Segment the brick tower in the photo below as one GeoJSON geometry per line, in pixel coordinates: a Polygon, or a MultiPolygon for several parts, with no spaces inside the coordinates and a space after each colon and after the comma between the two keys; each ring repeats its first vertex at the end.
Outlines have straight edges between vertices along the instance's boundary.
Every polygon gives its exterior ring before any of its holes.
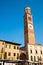
{"type": "Polygon", "coordinates": [[[35,44],[34,31],[33,25],[32,16],[30,11],[30,7],[26,7],[25,9],[24,20],[24,37],[25,45],[27,45],[27,43],[30,44],[35,44]]]}

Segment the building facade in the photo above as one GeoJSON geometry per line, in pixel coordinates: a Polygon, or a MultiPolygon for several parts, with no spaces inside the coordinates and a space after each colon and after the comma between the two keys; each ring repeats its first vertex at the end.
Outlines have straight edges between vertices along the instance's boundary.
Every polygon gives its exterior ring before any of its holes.
{"type": "Polygon", "coordinates": [[[24,20],[24,38],[26,51],[28,56],[28,60],[31,61],[35,61],[33,62],[39,61],[43,61],[43,45],[39,44],[36,44],[35,41],[34,31],[33,22],[32,15],[30,11],[31,11],[30,7],[26,7],[25,9],[24,20]]]}
{"type": "Polygon", "coordinates": [[[41,45],[36,44],[34,45],[31,44],[31,46],[29,43],[28,48],[28,59],[31,61],[38,62],[39,61],[43,61],[43,46],[41,45]]]}
{"type": "Polygon", "coordinates": [[[20,44],[19,43],[9,42],[11,41],[0,40],[0,59],[14,60],[27,60],[35,62],[42,61],[43,61],[43,45],[39,44],[36,44],[35,41],[34,31],[33,22],[31,11],[30,7],[26,7],[24,13],[24,45],[25,43],[24,47],[20,47],[20,44]]]}
{"type": "Polygon", "coordinates": [[[3,40],[0,40],[0,59],[4,59],[11,60],[18,60],[19,58],[20,52],[19,54],[20,44],[16,43],[3,40]]]}

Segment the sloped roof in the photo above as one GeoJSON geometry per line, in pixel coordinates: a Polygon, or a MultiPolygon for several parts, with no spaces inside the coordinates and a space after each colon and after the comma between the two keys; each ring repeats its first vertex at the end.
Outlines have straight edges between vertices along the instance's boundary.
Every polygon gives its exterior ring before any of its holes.
{"type": "Polygon", "coordinates": [[[5,42],[9,44],[20,45],[21,45],[21,44],[14,42],[4,40],[0,40],[1,41],[5,42]]]}

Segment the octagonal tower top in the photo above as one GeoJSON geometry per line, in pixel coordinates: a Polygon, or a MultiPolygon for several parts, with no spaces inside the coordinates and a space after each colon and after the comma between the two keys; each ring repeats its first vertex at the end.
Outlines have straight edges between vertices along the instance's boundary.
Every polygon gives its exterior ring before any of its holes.
{"type": "Polygon", "coordinates": [[[25,7],[25,13],[30,13],[30,7],[25,7]]]}

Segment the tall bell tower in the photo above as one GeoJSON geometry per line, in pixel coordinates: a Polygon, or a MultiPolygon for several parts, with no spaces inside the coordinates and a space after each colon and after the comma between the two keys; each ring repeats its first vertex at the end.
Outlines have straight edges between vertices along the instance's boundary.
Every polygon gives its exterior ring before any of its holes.
{"type": "Polygon", "coordinates": [[[33,25],[32,16],[30,11],[30,7],[26,7],[25,9],[24,20],[24,37],[25,45],[30,44],[35,44],[34,31],[33,25]]]}

